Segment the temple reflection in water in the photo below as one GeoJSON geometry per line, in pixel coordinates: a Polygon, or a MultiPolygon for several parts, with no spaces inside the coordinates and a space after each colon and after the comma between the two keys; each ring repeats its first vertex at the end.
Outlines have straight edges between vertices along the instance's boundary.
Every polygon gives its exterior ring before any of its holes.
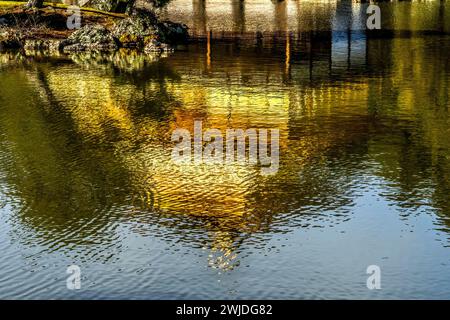
{"type": "MultiPolygon", "coordinates": [[[[342,208],[343,212],[332,217],[332,224],[346,219],[353,192],[352,175],[358,174],[358,165],[349,160],[356,154],[370,154],[384,145],[377,145],[378,139],[395,139],[408,150],[407,154],[400,153],[394,159],[395,167],[383,157],[377,159],[382,166],[378,174],[395,180],[404,191],[399,191],[398,197],[414,188],[414,181],[402,181],[402,172],[419,169],[424,150],[441,170],[432,198],[446,216],[448,203],[444,200],[449,185],[447,161],[439,162],[448,156],[447,133],[434,110],[418,108],[429,99],[428,92],[434,89],[437,102],[448,103],[448,85],[434,86],[435,80],[448,81],[439,76],[448,69],[444,50],[426,46],[426,39],[384,41],[359,39],[354,52],[345,47],[333,50],[321,36],[319,43],[310,38],[271,43],[266,46],[235,44],[212,44],[191,46],[188,52],[180,52],[157,61],[122,51],[111,57],[75,55],[47,61],[9,77],[13,82],[19,76],[26,85],[13,89],[2,88],[2,96],[28,96],[34,102],[17,111],[14,103],[3,105],[4,112],[16,112],[17,120],[8,119],[2,126],[9,141],[15,141],[11,154],[15,159],[16,169],[27,174],[16,175],[7,164],[2,169],[26,205],[26,221],[48,219],[54,223],[36,226],[53,229],[48,233],[54,238],[66,227],[59,211],[70,202],[78,217],[90,218],[106,204],[114,209],[109,214],[124,210],[142,222],[156,217],[142,213],[148,210],[168,214],[181,213],[205,218],[204,223],[221,234],[220,239],[233,242],[228,232],[250,232],[271,228],[274,213],[292,213],[291,220],[306,225],[321,225],[316,216],[301,213],[300,208],[321,207],[342,208]],[[175,165],[171,160],[171,131],[176,128],[187,128],[192,131],[195,119],[202,119],[205,128],[279,128],[281,133],[280,170],[275,176],[261,177],[257,167],[234,165],[213,166],[175,165]],[[342,161],[340,165],[349,165],[349,177],[335,176],[333,162],[334,154],[348,154],[349,162],[342,161]],[[418,126],[426,133],[416,140],[407,115],[418,112],[425,121],[418,126]],[[404,61],[415,61],[415,65],[423,65],[431,55],[434,60],[434,70],[414,69],[404,61]],[[415,90],[411,91],[409,86],[395,86],[406,81],[413,83],[415,90]],[[17,93],[30,87],[35,93],[17,93]],[[430,130],[443,138],[427,136],[430,130]],[[412,157],[415,161],[403,161],[404,156],[412,157]],[[397,165],[406,166],[396,173],[397,165]],[[408,45],[415,47],[417,51],[408,50],[408,45]],[[51,68],[56,62],[60,68],[51,68]]],[[[107,224],[113,222],[103,215],[100,220],[107,224]]]]}
{"type": "Polygon", "coordinates": [[[208,247],[212,250],[210,264],[222,269],[233,268],[236,259],[235,250],[252,234],[285,232],[291,228],[321,228],[344,224],[351,219],[355,199],[368,184],[364,179],[385,181],[384,195],[397,206],[402,217],[426,209],[436,215],[439,228],[449,231],[450,147],[448,136],[449,79],[448,41],[438,36],[432,40],[421,35],[422,30],[448,32],[449,8],[435,1],[422,16],[414,3],[407,12],[399,5],[383,23],[389,24],[393,33],[409,30],[418,31],[415,37],[389,39],[373,37],[364,30],[365,6],[346,1],[313,2],[320,5],[308,6],[305,1],[286,1],[274,4],[269,1],[232,1],[228,3],[174,0],[166,11],[179,10],[190,25],[194,36],[205,37],[204,43],[194,44],[162,59],[122,50],[109,56],[95,53],[45,58],[33,54],[0,54],[0,71],[2,75],[0,121],[2,152],[0,160],[0,179],[3,192],[19,215],[19,221],[40,245],[50,244],[69,251],[76,244],[86,246],[85,256],[107,261],[114,253],[105,250],[117,242],[117,224],[130,222],[134,233],[143,233],[162,225],[187,245],[208,247]],[[171,160],[171,132],[176,128],[192,129],[195,119],[202,119],[205,128],[278,128],[280,132],[280,170],[275,176],[263,177],[257,167],[248,165],[176,165],[171,160]],[[93,246],[97,239],[91,236],[102,232],[102,243],[93,246]]]}

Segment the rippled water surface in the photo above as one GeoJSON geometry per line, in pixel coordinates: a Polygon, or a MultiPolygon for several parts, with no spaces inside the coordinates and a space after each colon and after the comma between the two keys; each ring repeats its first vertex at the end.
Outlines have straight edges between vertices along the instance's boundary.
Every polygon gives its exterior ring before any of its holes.
{"type": "MultiPolygon", "coordinates": [[[[124,51],[109,55],[80,54],[43,57],[35,53],[0,53],[0,298],[135,298],[139,299],[254,298],[450,298],[450,78],[450,36],[416,34],[384,38],[372,37],[355,27],[346,32],[290,32],[280,34],[275,26],[272,34],[261,39],[220,42],[211,40],[178,48],[178,52],[158,58],[124,51]],[[171,132],[176,128],[193,129],[194,120],[202,120],[204,128],[276,128],[280,130],[280,169],[275,175],[263,176],[257,166],[242,164],[213,165],[175,164],[171,159],[171,132]],[[82,290],[73,291],[66,289],[66,267],[75,264],[82,268],[82,290]],[[381,290],[366,289],[366,267],[377,264],[382,271],[381,290]]],[[[311,10],[322,10],[324,5],[315,4],[311,10]]]]}

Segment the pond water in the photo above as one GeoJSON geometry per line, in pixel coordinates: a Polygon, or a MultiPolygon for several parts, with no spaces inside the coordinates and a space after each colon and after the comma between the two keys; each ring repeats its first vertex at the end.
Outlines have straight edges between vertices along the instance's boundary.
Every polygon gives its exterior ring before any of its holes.
{"type": "MultiPolygon", "coordinates": [[[[262,39],[208,40],[179,47],[177,52],[159,58],[123,50],[113,54],[87,53],[46,57],[34,52],[0,52],[0,298],[137,299],[183,299],[416,298],[450,299],[450,58],[450,36],[444,34],[446,24],[437,26],[442,34],[413,33],[406,36],[372,37],[360,28],[279,32],[276,27],[266,29],[262,39]],[[279,169],[274,175],[262,175],[259,166],[244,164],[176,164],[172,159],[171,133],[178,127],[192,131],[195,120],[201,120],[205,129],[250,128],[279,129],[279,169]],[[81,268],[81,290],[66,289],[67,267],[74,264],[81,268]],[[369,265],[379,265],[381,272],[381,290],[369,290],[366,285],[369,265]]],[[[312,2],[307,8],[317,12],[332,4],[312,2]]],[[[212,27],[207,30],[236,37],[236,32],[212,27]]],[[[419,31],[436,31],[434,25],[419,31]]],[[[288,9],[297,3],[287,2],[288,9]]]]}

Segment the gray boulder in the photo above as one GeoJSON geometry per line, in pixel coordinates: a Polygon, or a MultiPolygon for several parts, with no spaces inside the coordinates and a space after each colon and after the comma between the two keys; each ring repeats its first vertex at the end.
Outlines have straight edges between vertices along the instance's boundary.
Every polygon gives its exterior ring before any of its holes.
{"type": "Polygon", "coordinates": [[[162,22],[158,23],[158,30],[159,40],[165,43],[173,44],[176,43],[181,43],[186,42],[189,36],[188,33],[188,28],[186,25],[178,23],[167,21],[162,22]]]}
{"type": "Polygon", "coordinates": [[[57,52],[61,50],[66,42],[66,40],[54,39],[26,39],[24,42],[24,46],[23,46],[26,51],[42,51],[57,52]]]}

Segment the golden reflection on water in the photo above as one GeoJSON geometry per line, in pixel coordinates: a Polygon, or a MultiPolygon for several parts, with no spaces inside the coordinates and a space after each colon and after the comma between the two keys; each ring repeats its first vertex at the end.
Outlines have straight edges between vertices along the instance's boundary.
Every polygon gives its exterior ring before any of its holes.
{"type": "MultiPolygon", "coordinates": [[[[233,45],[215,45],[208,41],[206,47],[198,46],[162,59],[124,52],[113,55],[79,54],[30,65],[2,78],[5,84],[0,92],[3,99],[2,133],[13,145],[11,150],[14,163],[2,166],[26,209],[24,221],[39,229],[44,241],[84,241],[83,232],[74,240],[66,233],[67,221],[60,211],[74,210],[71,214],[96,221],[98,230],[111,231],[108,226],[116,219],[135,219],[144,225],[152,214],[188,216],[201,219],[211,242],[210,265],[222,269],[232,268],[236,263],[236,233],[252,233],[270,228],[277,214],[293,213],[315,205],[336,209],[351,204],[351,185],[358,168],[343,155],[366,154],[379,164],[377,174],[392,181],[406,192],[394,196],[399,203],[408,202],[405,193],[419,187],[425,178],[419,172],[429,173],[429,166],[433,167],[428,183],[434,188],[431,198],[441,217],[448,223],[449,157],[450,146],[448,141],[449,71],[448,60],[438,41],[431,43],[424,38],[384,40],[371,40],[364,67],[355,64],[332,69],[334,65],[332,47],[316,49],[314,61],[305,61],[307,54],[291,55],[300,41],[286,36],[284,45],[260,49],[240,47],[235,53],[233,45]],[[202,119],[204,128],[216,128],[224,132],[228,128],[276,128],[280,130],[280,170],[274,176],[262,177],[257,167],[248,165],[177,165],[171,161],[171,132],[177,128],[186,128],[193,132],[193,122],[202,119]],[[338,177],[332,164],[335,154],[342,155],[339,172],[338,177]],[[424,154],[431,154],[431,164],[420,159],[424,154]],[[382,139],[398,141],[398,146],[387,144],[382,139]],[[282,59],[269,59],[274,50],[282,59]],[[100,210],[104,215],[92,216],[100,210]],[[205,60],[208,73],[204,73],[205,60]]],[[[10,58],[1,54],[2,68],[9,68],[10,58]]],[[[332,224],[346,219],[345,213],[333,218],[332,224]]]]}

